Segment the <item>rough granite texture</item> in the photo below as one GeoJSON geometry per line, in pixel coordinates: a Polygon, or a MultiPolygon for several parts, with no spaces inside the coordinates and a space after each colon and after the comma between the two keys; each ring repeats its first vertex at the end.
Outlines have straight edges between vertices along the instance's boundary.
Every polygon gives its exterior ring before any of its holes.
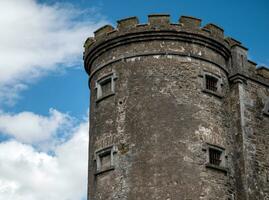
{"type": "Polygon", "coordinates": [[[116,29],[108,25],[97,30],[94,38],[88,38],[85,44],[84,58],[86,71],[89,75],[89,84],[91,93],[90,106],[90,126],[88,196],[88,200],[269,200],[269,115],[263,110],[269,102],[269,70],[265,67],[256,69],[256,64],[247,58],[247,49],[239,42],[231,38],[224,38],[223,29],[213,24],[209,24],[200,28],[201,20],[197,18],[182,16],[177,24],[170,24],[169,15],[149,15],[149,22],[145,24],[139,24],[138,19],[134,17],[120,20],[116,29]],[[113,155],[113,166],[107,170],[97,173],[97,151],[112,146],[116,149],[113,155]],[[113,94],[98,100],[96,86],[99,80],[113,73],[115,77],[114,81],[115,90],[113,94]],[[221,168],[208,166],[208,146],[214,146],[224,149],[222,161],[226,165],[221,168]],[[219,85],[217,93],[208,92],[205,88],[205,74],[210,74],[218,77],[219,85]]]}

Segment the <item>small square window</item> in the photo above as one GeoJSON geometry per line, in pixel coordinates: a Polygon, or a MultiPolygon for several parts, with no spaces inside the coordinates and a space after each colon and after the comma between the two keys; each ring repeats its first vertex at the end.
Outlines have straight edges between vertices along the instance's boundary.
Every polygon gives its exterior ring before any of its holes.
{"type": "Polygon", "coordinates": [[[113,74],[109,74],[103,77],[96,82],[96,91],[97,89],[96,100],[97,102],[105,98],[115,94],[115,81],[116,77],[115,73],[111,73],[113,74]]]}
{"type": "Polygon", "coordinates": [[[109,171],[114,169],[114,154],[116,153],[115,146],[110,146],[99,150],[95,152],[96,168],[96,175],[102,173],[109,171]]]}
{"type": "Polygon", "coordinates": [[[209,75],[205,75],[206,83],[206,89],[210,90],[214,92],[217,92],[217,89],[218,79],[214,77],[209,75]]]}
{"type": "Polygon", "coordinates": [[[112,81],[111,77],[108,79],[106,79],[100,82],[99,81],[100,86],[99,90],[97,92],[97,98],[103,98],[101,97],[107,96],[113,92],[113,88],[111,87],[112,85],[112,81]]]}
{"type": "Polygon", "coordinates": [[[207,158],[206,167],[211,168],[222,171],[227,172],[226,164],[226,160],[225,149],[222,148],[214,145],[207,144],[207,148],[205,149],[207,153],[207,158]]]}
{"type": "Polygon", "coordinates": [[[111,167],[112,166],[111,163],[111,152],[106,152],[103,154],[99,155],[100,157],[100,167],[99,171],[102,171],[111,167]]]}
{"type": "Polygon", "coordinates": [[[220,166],[221,162],[221,157],[222,151],[221,151],[217,149],[209,148],[209,163],[213,165],[220,166]]]}
{"type": "Polygon", "coordinates": [[[206,72],[205,71],[202,77],[204,78],[203,83],[203,89],[202,91],[207,93],[212,94],[218,97],[223,97],[222,92],[222,85],[220,77],[216,75],[206,72]]]}

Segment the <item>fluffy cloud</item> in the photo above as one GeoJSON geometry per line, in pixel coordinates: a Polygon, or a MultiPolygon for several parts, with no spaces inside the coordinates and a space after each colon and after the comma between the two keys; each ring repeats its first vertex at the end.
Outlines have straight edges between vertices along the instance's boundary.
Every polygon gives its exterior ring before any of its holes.
{"type": "Polygon", "coordinates": [[[73,137],[71,139],[55,148],[55,156],[36,151],[32,146],[21,143],[17,141],[9,141],[0,143],[0,199],[11,200],[60,200],[79,200],[86,197],[87,173],[88,126],[88,122],[84,122],[74,129],[73,137]]]}
{"type": "Polygon", "coordinates": [[[49,109],[49,116],[43,116],[35,114],[31,112],[23,112],[16,114],[0,113],[0,132],[12,136],[21,142],[26,143],[36,143],[43,142],[49,139],[54,136],[60,131],[64,132],[63,128],[64,129],[68,129],[72,124],[73,119],[67,114],[62,113],[54,109],[49,109]]]}
{"type": "Polygon", "coordinates": [[[0,23],[1,27],[0,38],[0,103],[7,103],[12,104],[18,97],[18,92],[27,88],[28,84],[37,78],[43,75],[49,71],[59,69],[59,66],[66,67],[75,65],[82,62],[82,55],[83,43],[88,36],[97,28],[103,24],[103,19],[94,17],[98,15],[92,11],[80,11],[70,6],[60,4],[52,5],[39,4],[34,0],[9,0],[7,1],[0,1],[0,23]],[[86,14],[88,15],[87,20],[83,20],[86,14]]]}
{"type": "MultiPolygon", "coordinates": [[[[23,112],[15,114],[0,110],[0,134],[11,136],[9,140],[0,142],[0,199],[11,200],[78,200],[85,199],[87,183],[87,162],[88,140],[88,122],[82,121],[78,126],[75,119],[54,109],[50,109],[47,117],[30,112],[23,112]]],[[[0,0],[0,23],[1,27],[0,40],[0,107],[4,104],[13,104],[19,97],[21,91],[27,89],[30,84],[50,72],[61,70],[82,64],[82,48],[84,40],[97,28],[105,22],[92,11],[81,11],[74,8],[70,5],[57,4],[53,5],[41,4],[36,0],[0,0]]]]}

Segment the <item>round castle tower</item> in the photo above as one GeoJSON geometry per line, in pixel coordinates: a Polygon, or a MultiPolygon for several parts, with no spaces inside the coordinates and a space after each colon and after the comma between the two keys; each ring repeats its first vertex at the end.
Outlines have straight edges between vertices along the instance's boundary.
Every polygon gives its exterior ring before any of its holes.
{"type": "Polygon", "coordinates": [[[223,29],[211,23],[201,28],[201,20],[197,18],[182,16],[177,24],[171,24],[169,15],[162,15],[149,15],[147,24],[139,24],[138,19],[133,17],[118,21],[117,29],[107,25],[95,31],[95,37],[86,39],[84,56],[85,68],[89,76],[89,84],[91,93],[90,104],[89,180],[89,200],[207,200],[211,199],[218,200],[234,199],[236,181],[233,177],[234,167],[231,154],[233,147],[233,139],[231,135],[231,119],[229,115],[229,92],[230,88],[228,78],[233,72],[231,46],[235,45],[240,46],[240,42],[225,38],[223,29]]]}

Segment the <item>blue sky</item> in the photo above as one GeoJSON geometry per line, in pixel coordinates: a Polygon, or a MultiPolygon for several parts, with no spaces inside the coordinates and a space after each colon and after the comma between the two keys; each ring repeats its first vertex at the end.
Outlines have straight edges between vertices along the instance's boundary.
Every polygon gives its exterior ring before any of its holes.
{"type": "MultiPolygon", "coordinates": [[[[85,10],[85,9],[94,10],[108,22],[115,25],[116,20],[130,16],[138,16],[141,22],[145,23],[147,19],[147,15],[151,13],[170,13],[172,21],[176,22],[180,15],[188,15],[197,17],[202,19],[204,24],[211,22],[219,25],[225,30],[225,34],[234,38],[242,42],[249,50],[249,57],[260,65],[269,65],[269,55],[266,44],[269,44],[269,37],[266,36],[269,31],[269,2],[265,0],[255,1],[245,0],[247,1],[219,1],[216,5],[216,1],[211,0],[203,1],[194,0],[174,1],[166,1],[158,0],[153,1],[131,0],[127,1],[119,0],[50,0],[40,0],[39,3],[48,5],[63,4],[73,6],[78,9],[85,10]]],[[[71,68],[63,73],[52,73],[41,80],[36,84],[33,84],[30,89],[23,92],[21,100],[13,107],[9,107],[9,111],[16,112],[28,110],[42,114],[46,114],[49,107],[53,105],[62,111],[67,111],[76,117],[80,118],[84,115],[84,111],[88,106],[88,102],[87,77],[83,70],[82,63],[78,64],[75,69],[71,68]],[[58,94],[61,98],[55,98],[58,94]],[[63,99],[69,99],[65,102],[63,99]],[[79,94],[80,98],[76,98],[79,94]],[[38,98],[31,98],[33,96],[38,98]]]]}
{"type": "Polygon", "coordinates": [[[248,0],[227,1],[199,0],[153,0],[39,0],[9,0],[0,2],[0,24],[3,31],[0,35],[0,164],[0,187],[0,199],[15,200],[46,200],[63,199],[78,200],[85,199],[86,194],[88,125],[88,119],[89,95],[87,75],[84,71],[82,57],[83,43],[87,37],[92,35],[94,30],[103,25],[109,23],[115,25],[117,20],[131,16],[138,16],[141,23],[146,23],[148,14],[159,13],[166,13],[171,15],[171,21],[176,22],[181,15],[195,16],[203,20],[203,24],[214,23],[222,27],[225,31],[225,36],[230,36],[242,42],[249,50],[249,58],[261,65],[269,65],[269,54],[267,49],[269,42],[269,2],[265,0],[252,1],[248,0]],[[26,180],[23,176],[18,176],[19,172],[30,178],[26,180]],[[49,190],[52,194],[47,196],[49,190]],[[45,186],[41,188],[38,184],[45,186]]]}

